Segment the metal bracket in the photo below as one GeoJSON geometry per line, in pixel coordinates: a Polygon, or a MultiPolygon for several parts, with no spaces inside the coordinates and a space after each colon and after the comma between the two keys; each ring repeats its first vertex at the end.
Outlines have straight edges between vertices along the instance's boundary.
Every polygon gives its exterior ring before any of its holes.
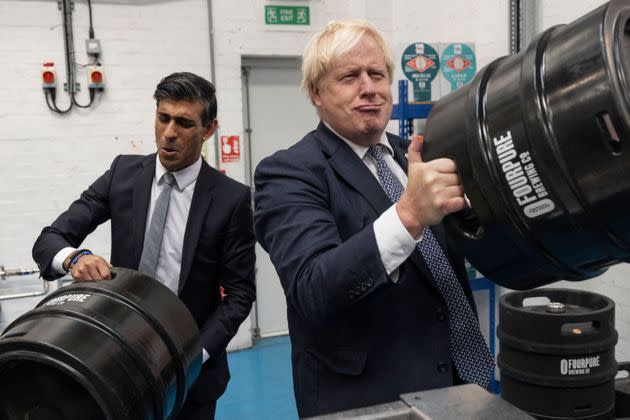
{"type": "Polygon", "coordinates": [[[62,3],[65,1],[69,1],[70,7],[70,11],[73,12],[74,10],[74,0],[57,0],[58,8],[58,10],[62,11],[62,3]]]}
{"type": "MultiPolygon", "coordinates": [[[[75,94],[76,92],[80,92],[80,84],[77,82],[75,82],[75,86],[74,90],[75,94]]],[[[68,85],[67,81],[65,84],[64,82],[64,90],[65,92],[69,92],[68,85]]]]}

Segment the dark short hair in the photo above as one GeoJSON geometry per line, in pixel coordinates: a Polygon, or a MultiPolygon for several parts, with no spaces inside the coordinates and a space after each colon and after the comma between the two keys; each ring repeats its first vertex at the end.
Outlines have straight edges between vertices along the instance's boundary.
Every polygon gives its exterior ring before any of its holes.
{"type": "Polygon", "coordinates": [[[217,110],[216,91],[214,85],[204,78],[189,72],[177,72],[164,77],[157,86],[153,96],[159,106],[160,99],[168,99],[176,101],[184,100],[189,101],[195,101],[200,100],[206,103],[201,116],[202,124],[207,125],[216,118],[217,110]]]}

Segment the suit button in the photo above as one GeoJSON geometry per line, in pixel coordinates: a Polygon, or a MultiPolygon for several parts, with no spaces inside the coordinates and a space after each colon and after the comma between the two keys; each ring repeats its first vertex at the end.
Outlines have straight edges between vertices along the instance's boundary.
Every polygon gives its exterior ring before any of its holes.
{"type": "Polygon", "coordinates": [[[437,367],[439,372],[443,374],[449,373],[448,372],[448,364],[444,363],[438,363],[437,367]]]}

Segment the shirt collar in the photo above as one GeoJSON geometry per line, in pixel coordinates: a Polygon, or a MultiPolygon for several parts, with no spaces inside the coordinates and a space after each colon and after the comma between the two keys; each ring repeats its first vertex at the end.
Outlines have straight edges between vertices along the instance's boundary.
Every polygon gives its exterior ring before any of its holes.
{"type": "MultiPolygon", "coordinates": [[[[178,171],[172,173],[175,179],[176,185],[177,183],[177,188],[181,191],[183,190],[196,181],[201,168],[201,155],[196,162],[189,166],[178,171]]],[[[163,175],[168,171],[161,163],[158,156],[156,154],[156,166],[155,177],[159,184],[161,180],[163,175]]]]}
{"type": "MultiPolygon", "coordinates": [[[[342,136],[331,127],[327,122],[322,120],[323,124],[329,129],[336,135],[340,138],[354,151],[362,161],[368,151],[369,147],[355,143],[342,136]]],[[[385,132],[383,132],[379,139],[379,144],[383,145],[389,152],[393,157],[394,153],[393,149],[387,139],[385,132]]]]}

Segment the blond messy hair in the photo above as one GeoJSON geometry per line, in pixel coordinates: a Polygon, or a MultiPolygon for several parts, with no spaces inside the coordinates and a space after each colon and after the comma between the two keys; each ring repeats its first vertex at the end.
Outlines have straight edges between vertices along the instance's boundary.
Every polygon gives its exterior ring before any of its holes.
{"type": "Polygon", "coordinates": [[[371,37],[383,54],[390,82],[391,83],[393,79],[394,64],[390,49],[382,34],[370,23],[364,20],[336,20],[329,23],[308,42],[302,55],[302,87],[308,94],[312,102],[311,89],[318,86],[322,78],[333,66],[335,61],[352,50],[365,35],[371,37]]]}

